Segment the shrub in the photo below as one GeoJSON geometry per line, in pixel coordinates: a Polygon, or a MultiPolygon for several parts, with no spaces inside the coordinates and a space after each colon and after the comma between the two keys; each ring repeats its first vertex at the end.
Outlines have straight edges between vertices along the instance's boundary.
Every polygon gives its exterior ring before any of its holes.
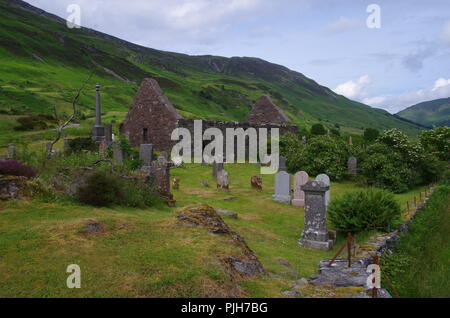
{"type": "Polygon", "coordinates": [[[377,129],[371,128],[367,128],[364,132],[364,139],[369,142],[373,142],[379,137],[380,133],[377,129]]]}
{"type": "Polygon", "coordinates": [[[327,134],[327,130],[325,128],[322,124],[318,123],[319,124],[314,124],[311,128],[311,134],[314,135],[325,135],[327,134]]]}
{"type": "Polygon", "coordinates": [[[33,178],[37,175],[34,169],[26,165],[24,165],[16,161],[10,160],[6,160],[8,161],[0,161],[0,175],[19,176],[21,176],[29,178],[33,178]]]}
{"type": "Polygon", "coordinates": [[[384,190],[376,189],[371,189],[363,191],[358,191],[344,194],[331,202],[328,209],[329,218],[334,227],[338,232],[347,233],[357,233],[374,229],[384,231],[389,231],[401,222],[401,209],[399,204],[395,199],[392,193],[384,190]]]}
{"type": "Polygon", "coordinates": [[[76,196],[80,202],[91,205],[101,207],[107,207],[115,205],[137,208],[143,208],[152,206],[158,203],[160,200],[158,196],[154,190],[153,186],[149,184],[134,178],[125,179],[120,176],[115,175],[102,171],[97,171],[88,178],[85,186],[79,187],[76,196]]]}
{"type": "Polygon", "coordinates": [[[303,145],[300,139],[293,135],[282,135],[280,147],[282,155],[286,156],[289,171],[293,173],[297,171],[303,170],[307,172],[311,175],[317,175],[325,172],[332,180],[342,180],[347,173],[347,162],[350,154],[350,150],[348,144],[338,138],[333,138],[329,136],[320,136],[310,139],[306,145],[303,145]]]}
{"type": "Polygon", "coordinates": [[[75,153],[80,152],[84,150],[91,151],[97,151],[98,147],[96,143],[90,138],[77,138],[69,140],[69,143],[70,151],[75,153]]]}
{"type": "Polygon", "coordinates": [[[86,204],[96,206],[102,207],[106,207],[117,204],[120,204],[124,198],[124,193],[123,189],[122,184],[117,178],[108,174],[104,172],[96,172],[87,179],[86,185],[78,188],[76,196],[79,201],[86,204]]]}

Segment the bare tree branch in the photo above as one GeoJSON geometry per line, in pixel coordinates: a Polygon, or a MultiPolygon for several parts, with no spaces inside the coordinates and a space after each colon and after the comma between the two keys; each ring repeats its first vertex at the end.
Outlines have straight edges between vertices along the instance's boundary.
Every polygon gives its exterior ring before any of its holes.
{"type": "MultiPolygon", "coordinates": [[[[94,71],[92,71],[81,87],[79,89],[77,92],[76,96],[73,98],[72,105],[73,112],[71,116],[61,125],[56,129],[57,133],[57,135],[55,139],[51,144],[48,151],[49,151],[48,156],[51,155],[53,147],[61,138],[63,129],[69,125],[71,121],[75,118],[76,114],[76,106],[81,94],[85,87],[92,77],[94,73],[94,71]]],[[[55,116],[58,121],[57,109],[56,111],[56,105],[54,109],[55,111],[55,116]]]]}

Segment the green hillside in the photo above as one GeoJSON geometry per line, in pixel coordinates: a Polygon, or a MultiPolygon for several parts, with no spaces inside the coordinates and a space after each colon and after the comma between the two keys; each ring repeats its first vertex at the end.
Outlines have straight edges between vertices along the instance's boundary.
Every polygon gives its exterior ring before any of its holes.
{"type": "Polygon", "coordinates": [[[438,99],[430,101],[420,103],[410,107],[396,114],[401,117],[423,125],[432,126],[450,126],[450,97],[448,98],[438,99]]]}
{"type": "MultiPolygon", "coordinates": [[[[352,101],[333,92],[301,74],[257,58],[239,57],[228,58],[213,56],[191,56],[145,48],[90,29],[68,29],[61,19],[18,0],[0,0],[0,130],[10,133],[18,117],[28,114],[53,114],[55,106],[60,113],[70,113],[72,97],[91,72],[95,72],[86,90],[84,90],[79,103],[82,120],[92,117],[94,109],[94,89],[96,81],[102,84],[103,112],[114,113],[117,124],[126,114],[141,80],[146,77],[154,77],[183,117],[222,120],[243,120],[251,108],[253,102],[263,94],[271,95],[277,105],[281,106],[296,125],[307,128],[320,121],[330,128],[339,127],[343,132],[357,134],[369,127],[384,129],[398,127],[410,135],[416,135],[421,127],[397,118],[385,111],[352,101]]],[[[10,141],[0,137],[0,147],[10,141]]]]}

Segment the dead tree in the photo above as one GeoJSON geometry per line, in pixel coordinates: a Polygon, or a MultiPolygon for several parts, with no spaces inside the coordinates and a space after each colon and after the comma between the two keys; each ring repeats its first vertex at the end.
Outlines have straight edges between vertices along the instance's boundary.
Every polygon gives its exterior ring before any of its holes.
{"type": "MultiPolygon", "coordinates": [[[[47,156],[50,156],[52,152],[53,147],[61,138],[63,129],[65,128],[72,122],[76,115],[76,110],[77,112],[76,106],[81,94],[85,87],[88,82],[89,82],[93,75],[93,71],[90,74],[83,84],[78,90],[76,95],[75,96],[72,101],[72,106],[73,112],[71,116],[61,125],[56,129],[57,133],[57,135],[50,145],[48,151],[47,156]]],[[[55,117],[56,119],[59,123],[58,116],[56,106],[54,107],[55,117]]]]}

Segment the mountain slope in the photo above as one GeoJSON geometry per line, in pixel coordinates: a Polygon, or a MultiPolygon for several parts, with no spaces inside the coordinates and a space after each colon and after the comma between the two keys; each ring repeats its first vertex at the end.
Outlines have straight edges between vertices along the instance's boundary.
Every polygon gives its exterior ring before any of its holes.
{"type": "Polygon", "coordinates": [[[352,101],[333,92],[301,74],[257,58],[239,57],[228,58],[213,56],[190,56],[142,47],[90,29],[68,29],[62,19],[18,0],[0,0],[0,111],[11,113],[29,112],[51,114],[55,105],[64,112],[70,112],[70,102],[74,92],[93,70],[94,75],[88,89],[84,91],[79,104],[82,113],[86,116],[91,116],[94,108],[94,83],[98,82],[102,84],[104,111],[126,112],[141,80],[146,77],[153,77],[158,80],[165,93],[184,117],[223,120],[244,120],[254,101],[262,95],[270,95],[276,104],[284,110],[294,123],[301,127],[307,128],[320,120],[328,127],[341,127],[344,132],[360,133],[362,129],[369,127],[383,129],[397,127],[411,135],[418,134],[420,127],[396,118],[385,111],[352,101]]]}
{"type": "Polygon", "coordinates": [[[450,126],[450,97],[448,98],[438,99],[420,103],[412,106],[396,114],[401,117],[412,121],[421,124],[429,126],[450,126]]]}

